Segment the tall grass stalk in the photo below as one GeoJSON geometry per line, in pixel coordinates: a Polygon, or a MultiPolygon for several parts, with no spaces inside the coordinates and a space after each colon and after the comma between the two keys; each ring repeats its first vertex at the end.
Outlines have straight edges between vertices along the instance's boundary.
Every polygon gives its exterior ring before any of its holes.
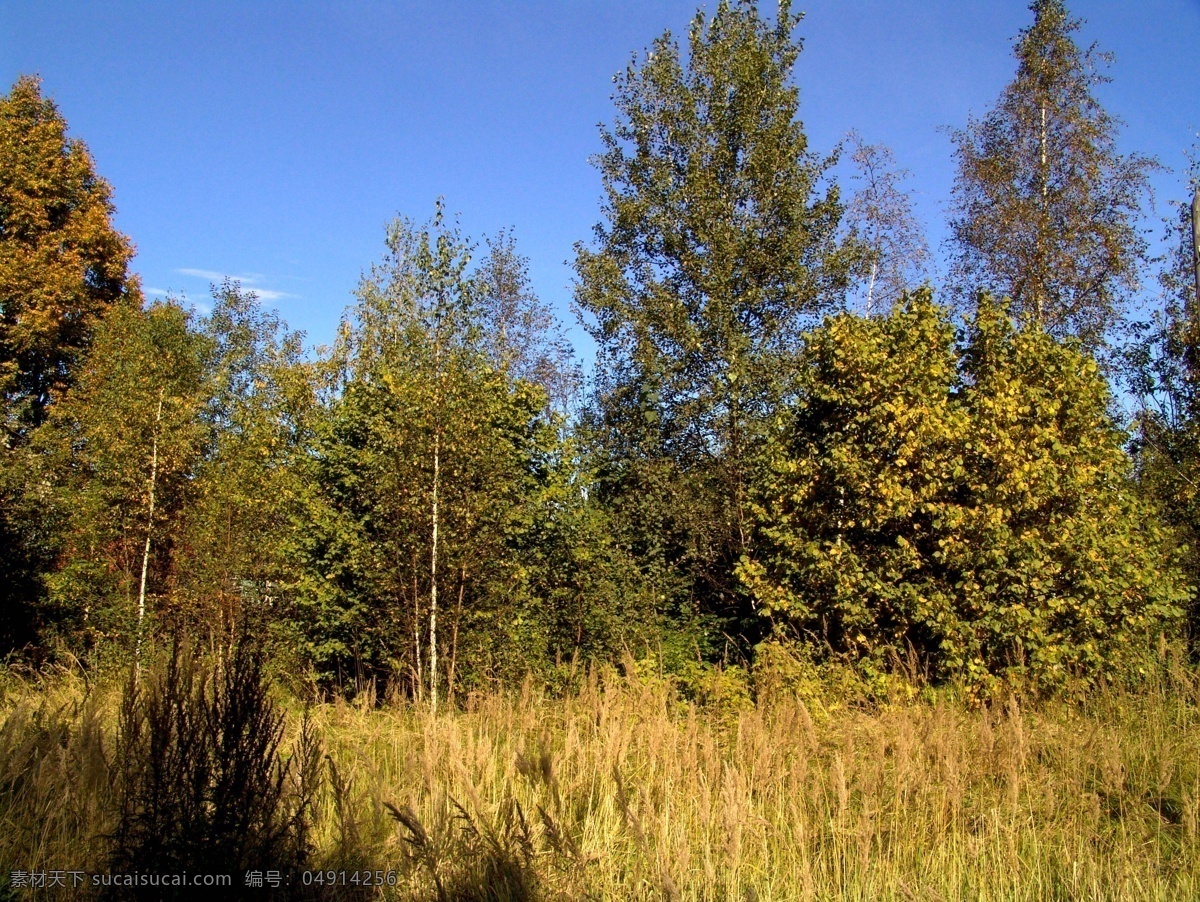
{"type": "MultiPolygon", "coordinates": [[[[528,683],[519,692],[470,695],[462,709],[438,712],[401,701],[372,705],[337,702],[309,708],[307,720],[329,756],[309,807],[310,866],[393,870],[397,886],[358,892],[361,897],[444,900],[603,899],[980,899],[1180,899],[1200,897],[1200,679],[1182,664],[1138,692],[1110,689],[1083,700],[971,707],[930,691],[890,704],[857,704],[838,696],[761,687],[755,704],[734,692],[704,706],[684,701],[669,679],[596,671],[566,697],[552,697],[528,683]]],[[[91,867],[104,860],[114,810],[104,782],[117,699],[83,695],[77,683],[11,692],[4,703],[0,745],[0,868],[91,867]]],[[[279,748],[294,748],[303,721],[298,703],[292,706],[279,748]]]]}

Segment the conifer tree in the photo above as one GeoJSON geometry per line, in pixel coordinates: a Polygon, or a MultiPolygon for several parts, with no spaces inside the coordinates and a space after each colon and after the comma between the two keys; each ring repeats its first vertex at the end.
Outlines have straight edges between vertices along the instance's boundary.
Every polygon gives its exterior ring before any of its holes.
{"type": "Polygon", "coordinates": [[[1082,23],[1070,17],[1061,0],[1036,0],[1030,5],[1035,22],[1021,33],[1014,50],[1018,65],[1015,79],[1003,91],[994,109],[981,120],[971,119],[965,129],[952,132],[958,169],[950,222],[953,257],[950,284],[957,286],[961,299],[970,300],[979,289],[1011,298],[1013,312],[1021,322],[1040,325],[1056,336],[1076,335],[1088,346],[1097,347],[1135,289],[1146,260],[1147,243],[1138,225],[1154,161],[1137,154],[1121,154],[1115,145],[1120,123],[1101,106],[1093,90],[1107,79],[1100,68],[1110,60],[1093,46],[1082,50],[1072,37],[1082,23]]]}

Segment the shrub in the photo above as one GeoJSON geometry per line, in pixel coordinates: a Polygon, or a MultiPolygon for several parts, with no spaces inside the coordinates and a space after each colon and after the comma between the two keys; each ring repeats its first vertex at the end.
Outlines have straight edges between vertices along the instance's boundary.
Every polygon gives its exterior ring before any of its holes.
{"type": "Polygon", "coordinates": [[[1184,596],[1183,580],[1151,512],[1138,501],[1129,482],[1129,462],[1108,413],[1108,392],[1093,359],[1034,328],[1014,329],[1003,308],[983,298],[964,345],[957,344],[948,315],[923,291],[885,318],[871,319],[841,314],[809,335],[800,400],[780,419],[756,502],[757,553],[744,559],[738,572],[768,618],[819,638],[835,653],[878,675],[913,651],[934,679],[960,674],[975,691],[988,692],[1000,677],[1040,690],[1128,671],[1145,634],[1176,624],[1184,596]]]}
{"type": "Polygon", "coordinates": [[[122,872],[239,872],[253,868],[287,869],[301,866],[308,856],[308,806],[317,781],[318,749],[311,730],[303,730],[297,756],[285,764],[281,756],[283,718],[270,697],[261,648],[245,637],[231,647],[223,664],[208,667],[184,643],[176,642],[167,661],[140,681],[134,676],[126,687],[121,708],[114,771],[119,800],[119,822],[113,838],[111,869],[122,872]]]}

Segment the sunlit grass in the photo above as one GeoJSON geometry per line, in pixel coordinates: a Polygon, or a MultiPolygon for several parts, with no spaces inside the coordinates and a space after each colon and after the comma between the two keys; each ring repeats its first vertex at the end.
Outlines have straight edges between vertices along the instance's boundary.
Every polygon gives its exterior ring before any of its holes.
{"type": "MultiPolygon", "coordinates": [[[[762,691],[754,705],[735,693],[702,706],[683,701],[669,679],[596,671],[566,697],[552,697],[528,684],[519,692],[472,695],[458,709],[437,714],[405,701],[317,704],[307,709],[329,757],[312,818],[313,867],[392,869],[397,885],[380,893],[393,898],[442,899],[1183,899],[1200,897],[1200,717],[1200,679],[1181,665],[1155,685],[1135,693],[1107,690],[1085,700],[972,707],[952,701],[952,694],[922,693],[903,703],[871,705],[806,693],[762,691]]],[[[118,691],[103,685],[88,694],[79,679],[64,675],[43,685],[10,681],[4,696],[0,745],[0,868],[102,869],[112,816],[107,780],[118,691]]],[[[305,706],[288,700],[289,733],[298,733],[305,706]]]]}

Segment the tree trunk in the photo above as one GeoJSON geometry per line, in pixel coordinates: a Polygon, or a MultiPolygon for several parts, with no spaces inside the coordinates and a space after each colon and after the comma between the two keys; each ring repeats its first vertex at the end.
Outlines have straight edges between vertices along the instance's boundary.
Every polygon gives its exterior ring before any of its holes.
{"type": "Polygon", "coordinates": [[[1193,385],[1200,382],[1200,326],[1200,186],[1194,191],[1191,207],[1192,259],[1194,274],[1195,294],[1190,305],[1185,305],[1183,312],[1186,333],[1183,344],[1183,358],[1187,377],[1193,385]]]}
{"type": "Polygon", "coordinates": [[[460,567],[460,581],[455,616],[452,631],[450,658],[448,673],[447,700],[453,705],[455,685],[457,650],[457,641],[461,619],[465,586],[465,567],[460,567]]]}
{"type": "Polygon", "coordinates": [[[135,648],[135,674],[140,671],[140,664],[146,606],[145,601],[149,556],[150,556],[155,500],[157,469],[157,450],[163,403],[163,390],[160,388],[152,441],[152,453],[149,486],[149,499],[146,532],[141,571],[138,607],[137,634],[135,648]]]}
{"type": "Polygon", "coordinates": [[[1043,326],[1043,296],[1046,274],[1046,264],[1044,244],[1047,225],[1045,218],[1048,193],[1047,121],[1047,111],[1045,101],[1040,104],[1040,173],[1042,205],[1041,211],[1043,220],[1039,229],[1037,270],[1034,274],[1033,296],[1035,320],[1039,327],[1043,326]]]}
{"type": "Polygon", "coordinates": [[[431,584],[430,590],[429,651],[429,676],[431,711],[436,714],[438,697],[437,644],[437,566],[439,519],[438,496],[440,473],[440,435],[435,429],[433,463],[432,517],[431,584]]]}
{"type": "Polygon", "coordinates": [[[413,549],[411,565],[412,578],[414,657],[415,667],[413,681],[414,699],[423,699],[423,677],[420,638],[420,600],[418,580],[418,567],[417,552],[413,549]]]}
{"type": "Polygon", "coordinates": [[[1195,303],[1197,310],[1196,315],[1200,315],[1200,187],[1194,191],[1191,208],[1192,242],[1194,275],[1196,292],[1195,303]]]}

